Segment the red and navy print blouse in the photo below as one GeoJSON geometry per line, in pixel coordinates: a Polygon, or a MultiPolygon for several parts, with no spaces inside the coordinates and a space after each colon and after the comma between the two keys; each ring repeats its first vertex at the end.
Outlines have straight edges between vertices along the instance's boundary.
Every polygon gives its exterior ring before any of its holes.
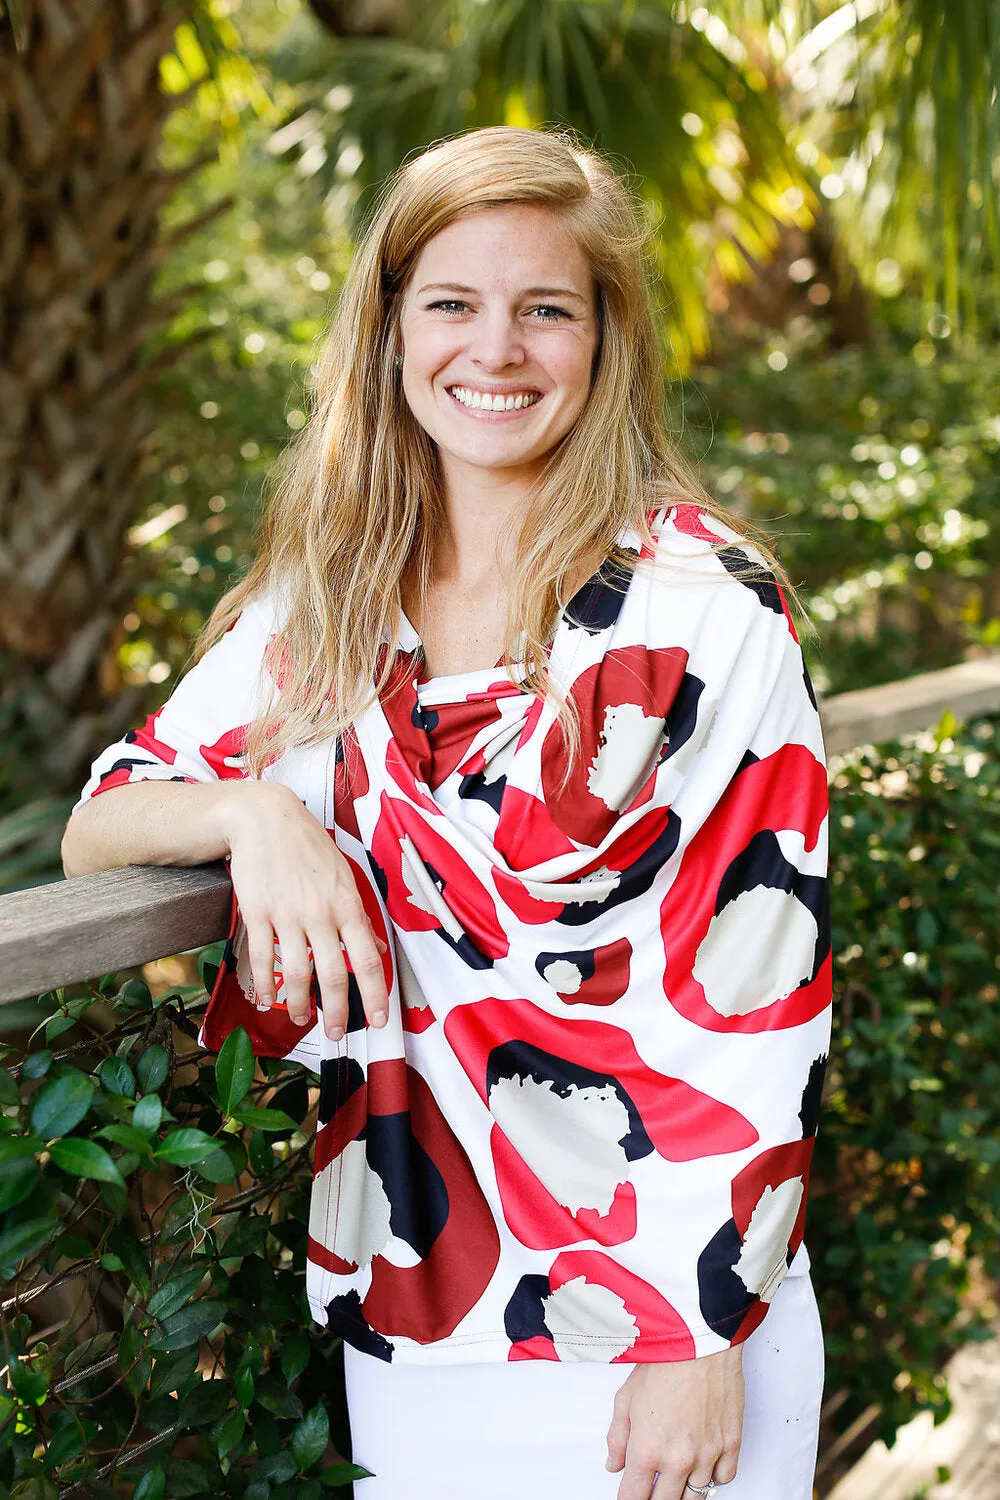
{"type": "MultiPolygon", "coordinates": [[[[689,1360],[743,1340],[762,1320],[789,1266],[805,1272],[804,1208],[830,1029],[831,962],[827,886],[827,782],[817,705],[784,598],[772,575],[737,577],[759,554],[697,505],[678,504],[653,516],[657,547],[632,574],[605,563],[561,611],[549,663],[579,709],[584,751],[564,788],[565,745],[553,702],[521,690],[519,664],[422,681],[419,637],[403,616],[390,685],[342,738],[288,752],[264,774],[292,786],[348,859],[374,930],[384,941],[391,1016],[384,1030],[367,1027],[353,975],[348,1034],[333,1043],[315,1019],[300,1029],[282,1008],[256,1010],[238,913],[203,1032],[211,1048],[242,1023],[260,1055],[302,1059],[321,1079],[307,1278],[312,1313],[359,1349],[397,1361],[590,1360],[627,1363],[689,1360]]],[[[272,595],[257,599],[180,683],[162,710],[99,757],[83,796],[146,777],[203,781],[244,776],[244,731],[276,684],[267,673],[281,612],[272,595]]],[[[617,540],[641,554],[640,538],[627,527],[617,540]]]]}

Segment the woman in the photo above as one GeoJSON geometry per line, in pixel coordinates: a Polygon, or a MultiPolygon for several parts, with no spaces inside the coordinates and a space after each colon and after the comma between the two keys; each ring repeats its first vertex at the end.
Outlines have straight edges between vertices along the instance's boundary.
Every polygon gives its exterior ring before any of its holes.
{"type": "Polygon", "coordinates": [[[495,127],[440,142],[399,170],[382,197],[349,273],[319,371],[314,412],[270,505],[258,561],[209,622],[206,651],[160,713],[98,760],[63,844],[67,874],[127,864],[231,860],[235,930],[204,1029],[210,1047],[241,1022],[263,1055],[301,1057],[322,1076],[307,1285],[315,1317],[343,1334],[354,1456],[376,1475],[357,1486],[365,1500],[575,1497],[671,1500],[730,1484],[733,1500],[811,1496],[822,1374],[821,1337],[802,1236],[808,1171],[829,1033],[830,952],[826,900],[826,781],[817,711],[774,559],[706,496],[669,448],[661,427],[662,379],[638,220],[627,189],[606,163],[563,133],[495,127]]]}

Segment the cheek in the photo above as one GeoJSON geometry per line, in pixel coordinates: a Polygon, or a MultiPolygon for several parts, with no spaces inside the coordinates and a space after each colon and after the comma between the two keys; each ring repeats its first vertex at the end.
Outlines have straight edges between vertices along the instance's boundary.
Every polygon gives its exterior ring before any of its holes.
{"type": "Polygon", "coordinates": [[[588,342],[574,340],[572,344],[559,352],[559,358],[549,366],[566,393],[566,400],[580,407],[584,404],[591,388],[594,351],[588,342]]]}
{"type": "Polygon", "coordinates": [[[432,374],[453,358],[456,350],[455,332],[447,328],[424,328],[416,327],[408,336],[404,331],[404,342],[408,366],[423,375],[432,374]]]}

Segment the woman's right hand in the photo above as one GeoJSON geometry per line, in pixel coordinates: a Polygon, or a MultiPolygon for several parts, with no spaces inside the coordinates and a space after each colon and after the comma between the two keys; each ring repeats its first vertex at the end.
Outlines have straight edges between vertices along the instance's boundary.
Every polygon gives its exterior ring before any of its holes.
{"type": "Polygon", "coordinates": [[[386,946],[375,934],[361,900],[351,867],[330,834],[288,787],[272,782],[236,781],[228,783],[221,825],[231,858],[231,880],[248,936],[249,963],[259,1004],[266,1009],[275,1003],[274,950],[276,941],[280,948],[289,1017],[300,1026],[310,1021],[310,947],[321,997],[323,1025],[327,1036],[338,1041],[346,1031],[348,1016],[348,973],[340,943],[345,945],[359,989],[366,1017],[372,1026],[384,1026],[388,1017],[388,1003],[382,958],[386,946]]]}

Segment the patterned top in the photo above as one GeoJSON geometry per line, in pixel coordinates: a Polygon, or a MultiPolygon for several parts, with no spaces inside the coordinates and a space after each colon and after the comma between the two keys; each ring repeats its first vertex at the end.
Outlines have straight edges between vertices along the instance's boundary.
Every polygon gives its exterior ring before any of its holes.
{"type": "MultiPolygon", "coordinates": [[[[328,830],[349,863],[374,930],[388,945],[389,1025],[369,1029],[352,974],[348,1034],[331,1042],[315,1019],[300,1029],[282,1008],[256,1010],[238,911],[203,1033],[212,1048],[240,1022],[260,1055],[299,1057],[321,1075],[307,1282],[312,1313],[357,1347],[390,1361],[445,1362],[535,1359],[658,1362],[704,1356],[743,1340],[761,1321],[788,1267],[809,1268],[802,1240],[808,1175],[830,1033],[831,964],[827,880],[827,782],[817,706],[785,600],[773,576],[736,578],[756,551],[709,514],[686,502],[653,514],[656,567],[631,527],[617,541],[648,560],[620,575],[607,560],[560,614],[549,663],[579,709],[583,751],[564,787],[565,748],[553,701],[521,690],[522,664],[420,680],[420,640],[404,615],[389,686],[341,739],[287,752],[264,775],[289,784],[328,830]]],[[[270,595],[256,600],[182,681],[161,711],[98,758],[83,798],[128,780],[242,777],[245,728],[278,685],[270,675],[281,609],[270,595]]]]}

